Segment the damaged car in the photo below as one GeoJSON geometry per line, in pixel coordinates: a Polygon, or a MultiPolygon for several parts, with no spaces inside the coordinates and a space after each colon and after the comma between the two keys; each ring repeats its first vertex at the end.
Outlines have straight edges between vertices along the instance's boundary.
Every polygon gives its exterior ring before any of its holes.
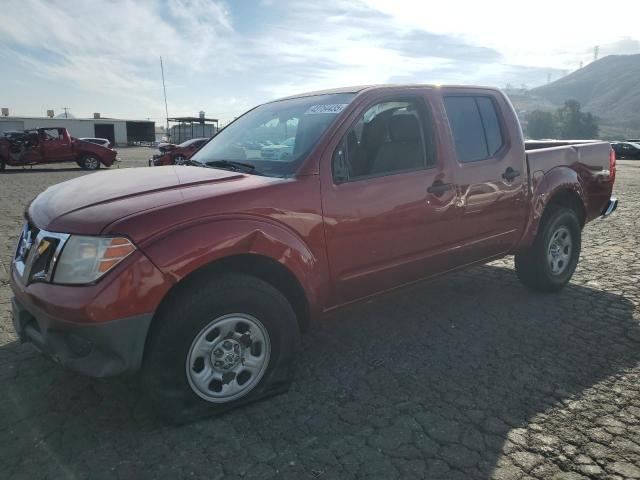
{"type": "Polygon", "coordinates": [[[82,168],[86,170],[97,170],[102,165],[106,167],[112,166],[117,161],[117,150],[72,137],[66,128],[39,128],[26,130],[19,132],[14,131],[5,133],[0,139],[0,171],[4,171],[7,166],[21,167],[52,163],[75,162],[82,168]]]}
{"type": "Polygon", "coordinates": [[[164,144],[159,146],[160,154],[156,155],[149,159],[149,166],[176,165],[181,165],[199,150],[210,138],[194,138],[186,141],[178,145],[170,144],[164,144]]]}

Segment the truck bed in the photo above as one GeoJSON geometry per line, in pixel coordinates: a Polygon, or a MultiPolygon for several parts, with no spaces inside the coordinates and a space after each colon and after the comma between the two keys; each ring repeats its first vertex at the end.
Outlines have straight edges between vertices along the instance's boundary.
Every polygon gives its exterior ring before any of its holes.
{"type": "Polygon", "coordinates": [[[525,149],[531,172],[540,171],[546,172],[555,167],[564,165],[572,168],[580,173],[577,166],[581,166],[580,171],[585,168],[594,174],[609,174],[611,145],[607,142],[593,141],[555,141],[553,142],[525,142],[525,149]]]}
{"type": "Polygon", "coordinates": [[[588,144],[593,143],[604,143],[598,140],[526,140],[525,143],[525,150],[535,150],[544,148],[548,148],[561,146],[580,145],[588,144]]]}
{"type": "Polygon", "coordinates": [[[586,140],[584,141],[541,141],[525,142],[525,151],[531,178],[535,184],[536,178],[541,178],[554,169],[560,174],[559,170],[568,168],[574,171],[579,181],[586,209],[586,220],[588,221],[598,216],[606,205],[612,192],[615,170],[612,171],[611,147],[608,142],[586,140]]]}

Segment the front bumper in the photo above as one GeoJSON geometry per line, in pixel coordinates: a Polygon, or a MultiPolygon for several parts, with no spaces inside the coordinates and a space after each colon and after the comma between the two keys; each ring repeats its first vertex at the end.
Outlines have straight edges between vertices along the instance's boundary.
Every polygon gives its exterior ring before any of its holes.
{"type": "Polygon", "coordinates": [[[136,251],[120,263],[102,279],[95,284],[74,286],[53,284],[46,281],[38,281],[20,273],[18,262],[14,259],[11,267],[10,284],[14,294],[13,305],[13,321],[15,329],[21,341],[31,343],[58,362],[73,370],[90,376],[99,377],[135,372],[141,365],[147,334],[153,313],[172,284],[141,252],[136,251]]]}
{"type": "Polygon", "coordinates": [[[104,377],[133,372],[139,369],[141,362],[148,329],[152,318],[152,314],[141,315],[98,324],[82,324],[69,322],[52,317],[33,305],[27,306],[14,297],[12,301],[13,325],[21,341],[31,343],[39,350],[57,362],[74,371],[93,377],[104,377]]]}
{"type": "Polygon", "coordinates": [[[618,201],[616,197],[611,197],[603,209],[601,213],[601,217],[606,217],[610,215],[616,210],[618,205],[618,201]]]}

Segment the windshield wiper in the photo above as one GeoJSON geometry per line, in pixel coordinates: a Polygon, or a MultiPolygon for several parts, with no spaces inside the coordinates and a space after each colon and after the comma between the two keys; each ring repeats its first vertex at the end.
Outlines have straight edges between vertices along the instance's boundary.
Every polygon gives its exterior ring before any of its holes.
{"type": "Polygon", "coordinates": [[[198,161],[187,159],[182,164],[182,165],[193,166],[206,167],[208,166],[198,161]]]}
{"type": "Polygon", "coordinates": [[[204,162],[204,165],[212,167],[216,167],[224,169],[228,169],[234,171],[238,171],[246,173],[261,174],[255,170],[255,166],[251,164],[241,162],[226,160],[216,160],[212,161],[204,162]]]}

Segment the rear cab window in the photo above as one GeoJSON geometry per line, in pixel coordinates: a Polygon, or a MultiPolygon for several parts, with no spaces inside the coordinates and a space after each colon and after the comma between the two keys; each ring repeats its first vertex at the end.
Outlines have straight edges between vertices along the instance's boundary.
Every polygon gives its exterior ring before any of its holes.
{"type": "Polygon", "coordinates": [[[479,161],[493,157],[504,146],[504,137],[500,121],[495,103],[490,96],[482,95],[445,95],[444,104],[459,161],[463,163],[479,161]]]}

